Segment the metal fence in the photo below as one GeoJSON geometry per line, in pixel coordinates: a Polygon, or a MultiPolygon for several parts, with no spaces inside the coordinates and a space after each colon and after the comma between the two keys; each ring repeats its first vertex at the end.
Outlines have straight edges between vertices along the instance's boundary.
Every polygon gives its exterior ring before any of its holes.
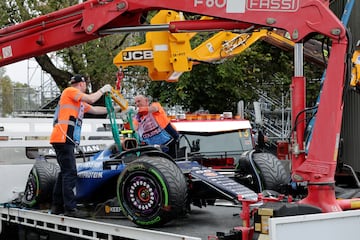
{"type": "MultiPolygon", "coordinates": [[[[15,115],[21,114],[29,112],[39,111],[45,105],[52,100],[57,97],[60,93],[59,89],[57,87],[52,89],[45,89],[42,87],[37,88],[27,87],[24,88],[13,88],[12,92],[10,99],[4,99],[2,90],[0,92],[1,106],[5,106],[3,105],[6,104],[12,105],[13,113],[15,115]]],[[[0,114],[2,115],[3,110],[4,109],[0,108],[0,114]]]]}

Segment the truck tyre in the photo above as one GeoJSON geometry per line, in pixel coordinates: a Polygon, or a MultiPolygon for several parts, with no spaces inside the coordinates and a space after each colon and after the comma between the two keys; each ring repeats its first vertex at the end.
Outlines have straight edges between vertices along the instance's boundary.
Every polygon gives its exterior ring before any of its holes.
{"type": "Polygon", "coordinates": [[[39,160],[35,162],[35,163],[29,174],[25,189],[24,194],[22,198],[22,202],[25,206],[29,207],[33,207],[46,203],[51,203],[52,197],[53,188],[57,177],[60,170],[59,166],[57,164],[48,162],[44,160],[39,160]]]}
{"type": "Polygon", "coordinates": [[[185,178],[179,167],[171,160],[160,157],[156,157],[142,156],[137,160],[129,164],[119,177],[117,184],[117,195],[119,203],[124,215],[128,217],[131,221],[140,226],[149,227],[161,226],[177,217],[186,213],[187,194],[187,183],[185,178]]]}
{"type": "Polygon", "coordinates": [[[263,185],[265,190],[273,190],[278,192],[282,192],[282,191],[290,182],[290,173],[285,168],[278,158],[274,155],[269,153],[253,153],[253,160],[258,168],[263,185]]]}

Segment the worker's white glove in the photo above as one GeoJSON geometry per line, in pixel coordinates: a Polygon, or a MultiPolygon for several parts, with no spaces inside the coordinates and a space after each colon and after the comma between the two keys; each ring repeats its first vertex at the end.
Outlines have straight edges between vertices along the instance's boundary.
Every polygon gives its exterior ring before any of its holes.
{"type": "Polygon", "coordinates": [[[111,85],[107,84],[103,86],[100,90],[102,94],[106,93],[107,92],[111,92],[112,88],[111,85]]]}
{"type": "Polygon", "coordinates": [[[132,111],[133,114],[136,115],[138,111],[137,110],[134,106],[128,106],[127,110],[126,111],[127,113],[131,111],[132,111]]]}

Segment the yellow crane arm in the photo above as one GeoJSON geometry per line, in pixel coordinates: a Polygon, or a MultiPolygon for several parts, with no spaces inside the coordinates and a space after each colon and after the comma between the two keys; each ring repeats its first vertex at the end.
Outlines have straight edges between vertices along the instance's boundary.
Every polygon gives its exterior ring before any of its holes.
{"type": "MultiPolygon", "coordinates": [[[[219,32],[193,49],[191,47],[190,40],[196,33],[171,33],[167,31],[153,32],[146,33],[146,41],[143,45],[129,47],[119,52],[113,61],[116,66],[124,68],[131,66],[143,66],[147,68],[149,77],[154,80],[177,81],[183,72],[187,72],[192,70],[193,65],[202,62],[212,62],[238,55],[258,40],[263,40],[284,50],[288,50],[293,49],[294,43],[290,39],[286,37],[286,32],[277,30],[260,29],[247,33],[236,33],[225,31],[219,32]]],[[[177,12],[169,10],[160,10],[151,20],[151,24],[160,24],[184,20],[183,15],[177,12]]],[[[322,50],[314,49],[315,44],[309,43],[313,45],[308,50],[304,51],[305,55],[309,55],[313,62],[325,65],[322,50]]],[[[208,17],[204,17],[201,19],[208,19],[208,17]]]]}
{"type": "MultiPolygon", "coordinates": [[[[161,31],[157,32],[146,32],[146,43],[138,46],[129,47],[119,52],[112,62],[118,67],[125,68],[129,66],[145,66],[148,70],[149,77],[153,80],[169,80],[178,78],[174,72],[174,66],[176,68],[183,69],[183,64],[193,64],[176,57],[181,56],[186,56],[187,52],[191,51],[190,40],[196,33],[177,33],[173,34],[166,31],[161,31]]],[[[177,21],[184,20],[183,15],[177,12],[169,10],[160,10],[151,20],[150,24],[159,24],[168,23],[171,21],[177,21]]]]}

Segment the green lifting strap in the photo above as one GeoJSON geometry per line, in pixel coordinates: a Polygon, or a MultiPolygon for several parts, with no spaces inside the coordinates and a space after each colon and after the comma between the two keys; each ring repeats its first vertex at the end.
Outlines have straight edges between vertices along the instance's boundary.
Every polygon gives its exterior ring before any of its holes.
{"type": "Polygon", "coordinates": [[[138,144],[140,144],[140,140],[139,136],[136,131],[134,126],[133,119],[134,114],[135,116],[135,111],[132,109],[130,109],[127,115],[127,120],[130,126],[130,128],[132,131],[132,133],[133,137],[137,140],[138,144]]]}
{"type": "Polygon", "coordinates": [[[111,125],[112,134],[115,142],[116,143],[120,153],[121,152],[122,152],[121,142],[120,139],[118,126],[116,122],[116,117],[114,109],[112,104],[112,100],[110,95],[108,92],[105,96],[105,103],[111,125]]]}

